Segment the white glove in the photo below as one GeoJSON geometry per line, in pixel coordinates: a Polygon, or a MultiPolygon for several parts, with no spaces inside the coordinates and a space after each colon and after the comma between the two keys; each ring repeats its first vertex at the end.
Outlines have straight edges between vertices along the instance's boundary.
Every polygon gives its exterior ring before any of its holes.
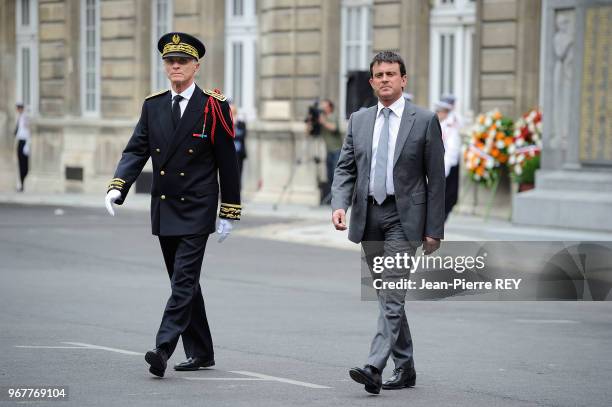
{"type": "Polygon", "coordinates": [[[30,150],[30,141],[27,141],[24,145],[23,150],[22,148],[22,153],[27,156],[29,156],[30,150]]]}
{"type": "Polygon", "coordinates": [[[114,213],[113,205],[117,199],[121,198],[121,193],[119,190],[113,189],[109,191],[108,192],[105,199],[105,205],[108,212],[111,216],[115,216],[115,211],[114,213]]]}
{"type": "Polygon", "coordinates": [[[219,236],[218,242],[221,243],[228,237],[233,228],[233,224],[235,221],[224,219],[219,219],[218,227],[217,228],[217,232],[219,236]]]}

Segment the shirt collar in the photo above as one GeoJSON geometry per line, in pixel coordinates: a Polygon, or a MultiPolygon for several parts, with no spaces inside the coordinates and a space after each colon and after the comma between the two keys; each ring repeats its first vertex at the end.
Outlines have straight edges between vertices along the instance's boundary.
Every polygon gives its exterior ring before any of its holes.
{"type": "MultiPolygon", "coordinates": [[[[179,94],[188,101],[191,97],[192,96],[195,89],[195,82],[193,82],[189,87],[179,94]]],[[[171,99],[172,99],[179,93],[176,93],[171,87],[171,99]]]]}
{"type": "MultiPolygon", "coordinates": [[[[401,95],[394,103],[389,106],[389,108],[396,116],[401,118],[402,116],[405,105],[405,99],[403,95],[401,95]]],[[[385,106],[379,101],[378,103],[377,118],[385,106]]]]}

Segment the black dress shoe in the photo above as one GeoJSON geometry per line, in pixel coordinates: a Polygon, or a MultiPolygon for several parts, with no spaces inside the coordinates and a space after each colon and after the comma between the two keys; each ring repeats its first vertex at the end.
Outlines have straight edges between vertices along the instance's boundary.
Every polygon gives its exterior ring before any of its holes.
{"type": "Polygon", "coordinates": [[[349,370],[349,374],[352,379],[356,382],[365,385],[365,389],[368,393],[375,394],[379,394],[382,384],[381,374],[376,367],[369,365],[365,365],[364,368],[355,367],[349,370]]]}
{"type": "Polygon", "coordinates": [[[174,366],[174,370],[179,371],[195,371],[201,368],[206,368],[211,367],[215,365],[214,359],[210,360],[198,357],[189,357],[187,360],[177,364],[174,366]]]}
{"type": "Polygon", "coordinates": [[[168,355],[163,349],[157,348],[156,349],[149,351],[145,354],[145,361],[150,364],[149,372],[159,377],[163,377],[167,365],[168,355]]]}
{"type": "Polygon", "coordinates": [[[416,372],[413,366],[408,367],[401,367],[394,369],[393,374],[390,378],[383,383],[382,388],[386,390],[392,390],[406,388],[415,386],[416,380],[416,372]]]}

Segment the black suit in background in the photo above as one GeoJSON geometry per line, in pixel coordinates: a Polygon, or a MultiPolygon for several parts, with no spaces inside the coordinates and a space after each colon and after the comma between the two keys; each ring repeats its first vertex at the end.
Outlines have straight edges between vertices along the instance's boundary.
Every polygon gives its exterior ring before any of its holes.
{"type": "Polygon", "coordinates": [[[239,120],[235,122],[234,132],[235,130],[235,138],[234,142],[236,150],[238,163],[239,179],[242,180],[243,161],[247,158],[247,154],[246,143],[247,131],[246,124],[243,120],[239,120]]]}
{"type": "Polygon", "coordinates": [[[239,182],[231,116],[225,97],[213,91],[203,91],[196,87],[177,125],[173,126],[170,90],[147,97],[143,105],[140,119],[122,155],[109,189],[118,189],[122,196],[115,202],[122,205],[131,186],[135,181],[148,159],[152,159],[153,175],[151,194],[151,216],[152,234],[158,235],[166,266],[171,282],[172,293],[167,303],[157,336],[156,347],[172,354],[181,335],[187,357],[200,357],[211,361],[214,357],[212,340],[207,320],[199,278],[208,235],[214,232],[220,190],[221,198],[220,218],[239,220],[241,212],[239,182]]]}

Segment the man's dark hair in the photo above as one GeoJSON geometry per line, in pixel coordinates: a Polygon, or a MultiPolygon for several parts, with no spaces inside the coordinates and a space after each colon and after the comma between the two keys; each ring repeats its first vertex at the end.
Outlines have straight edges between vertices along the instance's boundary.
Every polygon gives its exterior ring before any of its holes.
{"type": "Polygon", "coordinates": [[[326,98],[326,99],[321,100],[324,101],[328,103],[332,111],[334,111],[335,107],[334,103],[329,99],[326,98]]]}
{"type": "Polygon", "coordinates": [[[406,75],[406,68],[403,60],[400,55],[394,52],[390,51],[383,51],[375,55],[370,64],[370,77],[373,78],[373,68],[374,64],[379,64],[384,62],[389,63],[398,63],[400,68],[400,73],[402,77],[406,75]]]}

